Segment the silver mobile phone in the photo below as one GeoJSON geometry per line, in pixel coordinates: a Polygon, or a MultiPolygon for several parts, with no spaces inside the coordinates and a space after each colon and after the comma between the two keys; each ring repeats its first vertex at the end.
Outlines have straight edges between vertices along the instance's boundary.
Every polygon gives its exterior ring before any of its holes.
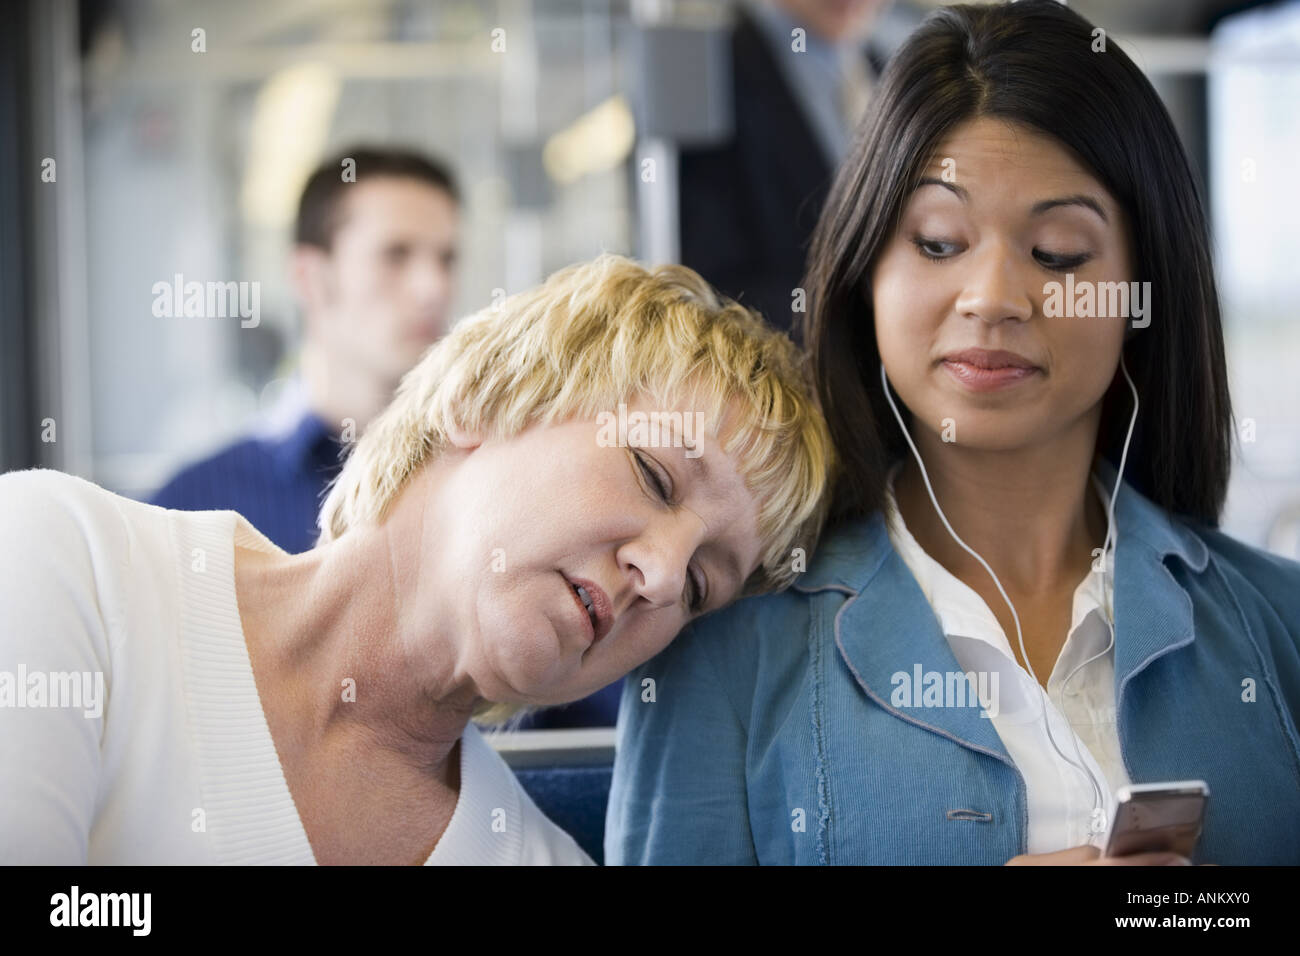
{"type": "Polygon", "coordinates": [[[1190,859],[1201,834],[1209,793],[1207,783],[1198,780],[1127,785],[1118,789],[1115,811],[1105,843],[1104,856],[1114,857],[1147,852],[1171,852],[1190,859]]]}

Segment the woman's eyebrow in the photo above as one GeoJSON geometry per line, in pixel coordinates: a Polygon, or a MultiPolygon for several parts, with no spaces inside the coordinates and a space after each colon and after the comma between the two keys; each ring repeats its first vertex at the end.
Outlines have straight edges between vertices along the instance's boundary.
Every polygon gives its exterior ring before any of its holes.
{"type": "Polygon", "coordinates": [[[1031,209],[1031,214],[1038,215],[1056,207],[1077,205],[1090,209],[1105,223],[1109,225],[1109,219],[1103,207],[1092,197],[1082,194],[1072,196],[1043,200],[1035,204],[1031,209]]]}
{"type": "MultiPolygon", "coordinates": [[[[1094,198],[1085,194],[1067,196],[1043,200],[1034,204],[1030,211],[1032,215],[1039,215],[1053,208],[1075,205],[1090,209],[1109,226],[1109,219],[1102,205],[1094,198]]],[[[917,189],[929,185],[940,186],[950,191],[965,203],[969,200],[969,194],[962,186],[933,177],[924,177],[917,183],[917,189]]]]}
{"type": "Polygon", "coordinates": [[[969,201],[969,193],[960,185],[937,178],[927,176],[920,179],[917,184],[916,190],[928,185],[940,186],[954,193],[960,199],[964,202],[969,201]]]}

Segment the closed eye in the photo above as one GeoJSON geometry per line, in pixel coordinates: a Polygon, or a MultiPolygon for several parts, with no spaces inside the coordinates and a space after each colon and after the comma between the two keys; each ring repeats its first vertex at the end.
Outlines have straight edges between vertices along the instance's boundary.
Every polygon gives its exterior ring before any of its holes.
{"type": "MultiPolygon", "coordinates": [[[[657,468],[652,465],[648,456],[634,450],[633,454],[646,481],[665,504],[672,504],[673,493],[671,476],[661,476],[657,468]]],[[[707,576],[702,572],[696,573],[693,566],[688,571],[684,600],[691,613],[699,613],[707,603],[708,591],[707,576]]]]}
{"type": "Polygon", "coordinates": [[[672,493],[670,477],[666,478],[661,476],[656,468],[652,467],[647,456],[639,452],[634,451],[637,462],[643,474],[654,490],[664,503],[670,503],[672,493]]]}

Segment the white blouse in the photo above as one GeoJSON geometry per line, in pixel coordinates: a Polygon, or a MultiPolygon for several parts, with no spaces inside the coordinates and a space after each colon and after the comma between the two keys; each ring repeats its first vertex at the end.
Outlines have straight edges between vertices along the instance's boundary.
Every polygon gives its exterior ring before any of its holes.
{"type": "MultiPolygon", "coordinates": [[[[1099,847],[1114,808],[1114,790],[1130,782],[1123,763],[1118,736],[1114,690],[1114,649],[1081,667],[1110,644],[1108,618],[1113,612],[1114,541],[1106,554],[1108,574],[1090,572],[1075,590],[1070,630],[1044,690],[1018,662],[996,617],[978,594],[927,554],[906,528],[893,496],[894,470],[889,479],[886,514],[892,544],[912,573],[934,611],[962,671],[997,675],[997,702],[989,717],[1025,782],[1028,806],[1028,853],[1047,853],[1089,843],[1099,847]],[[1102,814],[1093,814],[1097,795],[1089,776],[1057,753],[1051,739],[1069,759],[1090,769],[1102,791],[1102,814]]],[[[1093,485],[1106,509],[1110,504],[1106,491],[1094,475],[1093,485]]]]}

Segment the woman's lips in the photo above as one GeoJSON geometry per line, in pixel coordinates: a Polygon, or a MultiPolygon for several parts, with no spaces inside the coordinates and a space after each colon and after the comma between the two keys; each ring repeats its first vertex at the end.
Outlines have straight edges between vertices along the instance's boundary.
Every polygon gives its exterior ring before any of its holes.
{"type": "Polygon", "coordinates": [[[580,612],[583,629],[589,640],[589,644],[594,644],[607,635],[612,626],[612,616],[608,599],[603,590],[597,585],[585,579],[570,579],[562,574],[574,602],[580,612]],[[591,613],[575,589],[580,586],[585,590],[592,606],[591,613]]]}
{"type": "Polygon", "coordinates": [[[1012,352],[971,349],[949,355],[942,360],[942,364],[949,374],[961,385],[971,391],[992,391],[1013,386],[1041,373],[1041,369],[1022,356],[1012,352]]]}
{"type": "Polygon", "coordinates": [[[585,605],[579,596],[572,583],[565,580],[571,597],[578,610],[583,630],[587,636],[588,642],[590,644],[595,643],[595,631],[591,617],[585,605]]]}

